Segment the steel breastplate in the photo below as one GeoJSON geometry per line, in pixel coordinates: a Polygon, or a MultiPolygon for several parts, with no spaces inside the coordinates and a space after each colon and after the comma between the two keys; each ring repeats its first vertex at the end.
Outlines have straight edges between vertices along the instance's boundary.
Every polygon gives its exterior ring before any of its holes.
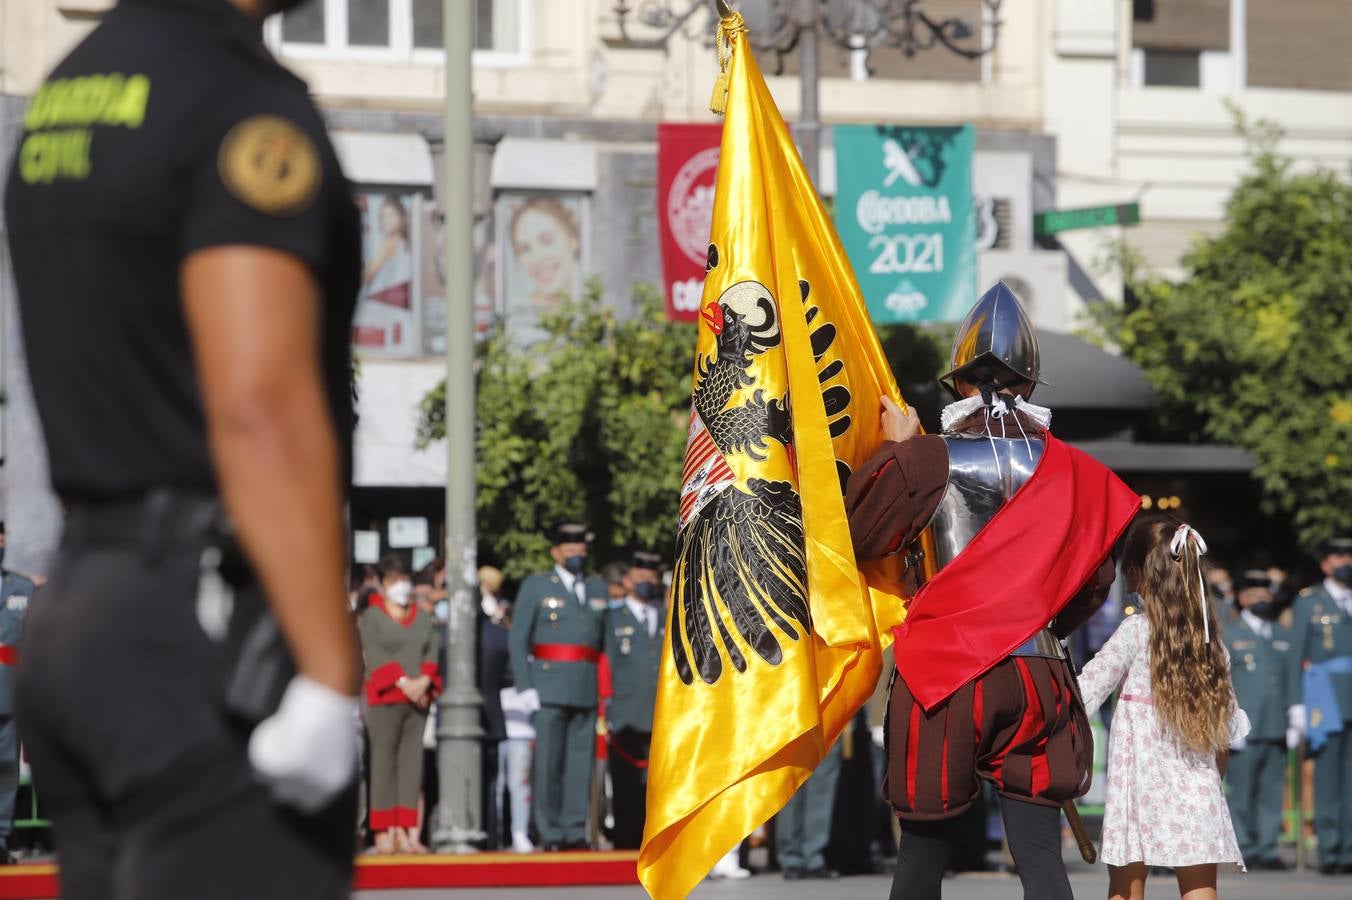
{"type": "Polygon", "coordinates": [[[949,476],[947,488],[932,521],[936,555],[935,564],[936,571],[951,562],[1032,475],[1046,447],[1042,437],[1016,438],[989,438],[984,435],[944,434],[942,438],[947,446],[949,459],[949,476]]]}
{"type": "MultiPolygon", "coordinates": [[[[1016,438],[989,438],[983,435],[944,434],[942,438],[947,446],[949,458],[949,481],[932,522],[935,547],[935,571],[941,569],[961,553],[976,535],[1031,477],[1046,447],[1042,437],[1016,438]]],[[[1013,651],[1010,656],[1034,656],[1065,658],[1061,645],[1049,629],[1043,628],[1013,651]]]]}

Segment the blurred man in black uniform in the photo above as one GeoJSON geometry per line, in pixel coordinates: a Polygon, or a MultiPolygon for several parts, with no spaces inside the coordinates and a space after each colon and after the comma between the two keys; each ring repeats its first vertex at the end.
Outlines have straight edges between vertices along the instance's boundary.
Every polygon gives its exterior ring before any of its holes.
{"type": "Polygon", "coordinates": [[[59,842],[63,896],[70,900],[137,898],[335,898],[350,894],[358,653],[344,601],[342,503],[350,472],[350,321],[359,280],[360,244],[354,203],[306,86],[273,60],[258,38],[263,18],[291,4],[282,0],[123,0],[55,70],[33,99],[5,194],[25,342],[54,485],[70,512],[46,604],[33,610],[19,680],[19,714],[33,771],[59,842]]]}

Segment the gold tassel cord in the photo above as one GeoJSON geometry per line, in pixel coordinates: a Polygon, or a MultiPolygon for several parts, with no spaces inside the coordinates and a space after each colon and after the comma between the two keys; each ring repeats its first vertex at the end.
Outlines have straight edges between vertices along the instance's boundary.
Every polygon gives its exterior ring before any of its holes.
{"type": "Polygon", "coordinates": [[[719,73],[715,81],[710,102],[710,112],[722,116],[725,112],[729,87],[728,70],[733,50],[732,43],[734,36],[747,30],[742,15],[734,11],[720,20],[716,33],[715,45],[719,66],[719,73]]]}

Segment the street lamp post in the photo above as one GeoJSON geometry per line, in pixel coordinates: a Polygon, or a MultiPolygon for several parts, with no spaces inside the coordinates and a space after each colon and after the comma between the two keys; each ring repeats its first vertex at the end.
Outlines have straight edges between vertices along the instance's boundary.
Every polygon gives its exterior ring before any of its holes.
{"type": "Polygon", "coordinates": [[[433,843],[439,852],[469,853],[486,837],[482,825],[482,732],[475,662],[478,623],[475,509],[475,417],[472,207],[474,152],[471,77],[473,6],[465,0],[443,0],[445,63],[445,129],[438,160],[442,167],[439,202],[444,218],[446,293],[446,345],[445,416],[448,457],[445,518],[446,586],[449,602],[446,684],[438,703],[438,749],[439,803],[433,843]]]}
{"type": "MultiPolygon", "coordinates": [[[[800,86],[800,110],[795,130],[805,166],[814,185],[818,180],[821,123],[819,113],[820,37],[862,56],[860,71],[867,72],[869,54],[882,47],[898,48],[907,57],[938,47],[973,60],[993,51],[1000,27],[997,16],[1002,0],[979,0],[983,20],[978,28],[960,17],[936,18],[928,13],[924,0],[743,0],[739,3],[722,0],[689,0],[684,12],[673,8],[673,0],[645,0],[638,13],[645,25],[663,30],[659,37],[638,39],[629,33],[628,16],[634,10],[628,0],[617,0],[613,9],[621,36],[606,40],[607,45],[632,49],[662,49],[701,8],[709,10],[714,21],[735,7],[743,13],[752,27],[749,36],[754,48],[774,52],[778,58],[795,49],[798,54],[800,86]]],[[[712,20],[704,32],[712,36],[712,20]]]]}

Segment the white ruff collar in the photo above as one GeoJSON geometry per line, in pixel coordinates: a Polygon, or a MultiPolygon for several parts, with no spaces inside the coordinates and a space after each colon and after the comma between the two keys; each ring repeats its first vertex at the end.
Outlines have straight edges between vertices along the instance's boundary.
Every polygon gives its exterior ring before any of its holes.
{"type": "MultiPolygon", "coordinates": [[[[946,432],[985,406],[982,397],[978,394],[947,405],[941,412],[941,429],[946,432]]],[[[1048,408],[1025,402],[1022,397],[1014,396],[1014,410],[1024,414],[1041,429],[1046,430],[1050,427],[1052,411],[1048,408]]],[[[989,415],[997,420],[1001,419],[1011,411],[1004,398],[996,395],[989,409],[989,415]]]]}

